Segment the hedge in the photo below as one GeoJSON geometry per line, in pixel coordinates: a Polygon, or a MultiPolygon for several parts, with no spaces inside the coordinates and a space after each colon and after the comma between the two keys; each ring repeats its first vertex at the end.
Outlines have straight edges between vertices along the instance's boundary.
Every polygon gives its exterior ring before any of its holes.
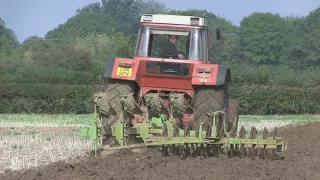
{"type": "MultiPolygon", "coordinates": [[[[93,112],[92,99],[92,94],[102,88],[90,85],[67,85],[29,84],[1,84],[0,91],[0,113],[66,113],[85,114],[93,112]]],[[[259,115],[276,114],[302,114],[307,113],[311,114],[316,113],[320,113],[320,86],[305,88],[296,87],[292,88],[281,86],[242,85],[232,84],[231,87],[231,97],[238,99],[240,102],[241,110],[241,114],[255,114],[259,115]]]]}
{"type": "MultiPolygon", "coordinates": [[[[102,81],[103,71],[105,62],[103,61],[102,65],[96,62],[91,68],[93,69],[89,71],[84,71],[76,70],[64,67],[54,68],[32,63],[32,64],[10,61],[0,62],[0,83],[17,83],[32,84],[37,83],[60,84],[60,83],[76,85],[92,84],[97,83],[102,81]]],[[[254,84],[257,85],[278,85],[292,87],[306,87],[320,85],[320,67],[315,67],[303,69],[294,69],[281,65],[274,66],[270,65],[264,65],[256,66],[243,63],[237,64],[230,64],[232,81],[233,84],[248,85],[254,84]]]]}
{"type": "Polygon", "coordinates": [[[67,113],[84,114],[92,112],[92,94],[95,88],[93,86],[81,85],[63,85],[35,84],[1,84],[0,93],[0,113],[63,113],[67,113]]]}
{"type": "Polygon", "coordinates": [[[241,114],[254,114],[258,115],[281,114],[313,114],[320,113],[320,86],[311,87],[307,88],[296,87],[274,86],[248,85],[241,86],[239,85],[232,85],[231,88],[231,96],[239,100],[241,108],[241,114]]]}
{"type": "Polygon", "coordinates": [[[65,68],[53,68],[30,64],[23,64],[19,65],[13,64],[0,64],[0,83],[4,84],[11,83],[36,84],[35,83],[39,84],[43,83],[52,84],[58,84],[62,83],[69,84],[75,84],[80,85],[85,84],[91,81],[93,81],[94,75],[90,72],[78,71],[72,70],[65,68]]]}
{"type": "Polygon", "coordinates": [[[244,85],[248,84],[263,85],[278,85],[292,87],[307,87],[316,85],[320,85],[320,67],[309,68],[305,69],[294,69],[281,65],[276,66],[266,65],[257,66],[242,64],[230,64],[231,70],[232,82],[235,84],[240,84],[244,85]]]}

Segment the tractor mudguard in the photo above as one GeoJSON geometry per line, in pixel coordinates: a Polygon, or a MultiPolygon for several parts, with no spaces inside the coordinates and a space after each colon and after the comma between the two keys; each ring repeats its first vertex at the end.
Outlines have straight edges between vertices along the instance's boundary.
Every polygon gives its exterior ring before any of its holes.
{"type": "Polygon", "coordinates": [[[110,78],[112,77],[112,72],[114,67],[115,59],[111,59],[107,60],[105,64],[104,75],[105,77],[110,78]]]}
{"type": "Polygon", "coordinates": [[[211,85],[209,86],[216,85],[222,85],[226,83],[231,81],[230,71],[228,66],[215,64],[194,64],[194,67],[192,77],[192,85],[211,85]]]}
{"type": "Polygon", "coordinates": [[[106,62],[106,66],[104,72],[104,76],[108,78],[124,80],[135,81],[138,69],[139,64],[137,63],[132,59],[121,58],[117,58],[115,59],[111,59],[106,62]]]}
{"type": "Polygon", "coordinates": [[[231,78],[230,69],[228,66],[224,65],[218,65],[218,73],[216,79],[216,85],[223,85],[223,84],[231,82],[231,78]]]}

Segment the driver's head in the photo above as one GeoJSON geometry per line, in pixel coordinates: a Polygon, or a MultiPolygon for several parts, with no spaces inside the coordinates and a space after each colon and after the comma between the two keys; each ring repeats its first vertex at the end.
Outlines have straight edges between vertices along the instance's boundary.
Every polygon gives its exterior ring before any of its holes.
{"type": "Polygon", "coordinates": [[[176,35],[169,35],[169,41],[174,44],[175,44],[178,38],[176,35]]]}

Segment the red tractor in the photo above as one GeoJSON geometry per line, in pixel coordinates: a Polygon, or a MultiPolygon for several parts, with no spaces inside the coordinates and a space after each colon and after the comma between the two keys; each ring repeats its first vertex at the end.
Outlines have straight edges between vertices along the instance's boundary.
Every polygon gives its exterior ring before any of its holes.
{"type": "MultiPolygon", "coordinates": [[[[258,148],[261,148],[262,156],[266,158],[267,151],[271,151],[271,158],[275,157],[275,151],[285,151],[286,143],[276,136],[277,132],[276,128],[273,137],[269,137],[268,130],[264,129],[262,138],[258,138],[256,127],[251,127],[249,138],[246,138],[246,131],[243,125],[238,131],[238,104],[236,100],[229,101],[229,85],[231,81],[230,69],[227,65],[211,64],[209,51],[210,47],[209,32],[205,18],[189,16],[163,15],[142,15],[133,59],[119,58],[109,60],[105,72],[108,83],[105,92],[95,94],[95,117],[89,127],[81,128],[80,134],[91,139],[97,149],[111,150],[138,147],[149,147],[160,146],[163,153],[167,154],[170,148],[172,153],[184,151],[183,156],[190,154],[202,152],[213,152],[224,150],[231,156],[237,151],[243,154],[249,150],[251,155],[255,156],[258,148]],[[180,44],[173,43],[178,36],[180,44]],[[180,50],[180,52],[175,49],[176,44],[180,50]]],[[[218,29],[216,35],[218,41],[221,37],[218,29]]]]}
{"type": "MultiPolygon", "coordinates": [[[[229,132],[233,123],[238,117],[238,105],[236,100],[229,101],[229,84],[231,80],[230,68],[225,65],[211,64],[210,55],[210,45],[209,32],[206,20],[202,18],[190,16],[164,15],[160,14],[152,15],[146,14],[141,17],[139,32],[137,38],[134,59],[118,58],[109,61],[105,70],[105,75],[108,80],[108,86],[104,94],[100,100],[100,104],[99,108],[102,113],[107,106],[108,117],[104,117],[104,123],[109,126],[113,126],[120,117],[121,106],[120,97],[123,94],[133,94],[134,103],[139,104],[139,109],[143,109],[147,96],[151,94],[156,94],[154,101],[158,102],[157,107],[147,108],[149,113],[152,111],[162,112],[168,116],[172,113],[176,115],[174,118],[178,125],[177,126],[182,129],[198,130],[200,122],[215,111],[225,111],[225,123],[227,132],[229,132]],[[182,44],[181,48],[186,51],[179,51],[184,57],[181,59],[170,54],[161,57],[159,52],[168,41],[168,36],[178,36],[182,44]],[[170,99],[172,92],[179,96],[180,113],[173,113],[170,109],[170,99]],[[110,113],[110,105],[112,109],[112,113],[110,113]]],[[[145,120],[140,110],[133,114],[129,121],[129,124],[134,124],[145,120]]],[[[217,41],[221,38],[220,32],[217,28],[217,41]]]]}

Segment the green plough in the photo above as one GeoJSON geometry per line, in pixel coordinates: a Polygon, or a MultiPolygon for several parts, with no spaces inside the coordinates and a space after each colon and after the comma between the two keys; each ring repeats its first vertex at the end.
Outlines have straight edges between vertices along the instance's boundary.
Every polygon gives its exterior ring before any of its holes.
{"type": "MultiPolygon", "coordinates": [[[[277,137],[277,129],[276,127],[271,135],[265,127],[262,135],[258,136],[257,129],[252,126],[249,133],[242,125],[238,131],[236,119],[231,130],[227,133],[224,118],[225,113],[221,111],[217,111],[212,114],[207,114],[205,119],[201,123],[199,130],[190,130],[190,127],[181,128],[180,122],[176,121],[172,113],[169,117],[165,114],[155,114],[145,110],[152,105],[156,104],[151,93],[149,100],[145,101],[150,103],[144,108],[140,107],[132,101],[131,95],[127,95],[121,96],[121,112],[118,119],[113,125],[109,125],[104,121],[110,121],[109,119],[116,116],[110,116],[111,105],[104,106],[107,111],[100,111],[102,105],[100,102],[101,95],[97,95],[95,99],[95,108],[94,117],[89,127],[81,128],[80,132],[81,136],[87,137],[93,142],[95,151],[102,149],[105,151],[144,147],[159,147],[164,155],[175,154],[182,157],[202,155],[205,156],[214,156],[218,154],[226,154],[230,157],[235,156],[247,156],[254,157],[259,156],[264,159],[278,159],[277,153],[287,150],[287,144],[281,137],[277,137]],[[130,122],[130,115],[137,107],[141,113],[144,121],[134,123],[130,122]],[[110,138],[113,142],[113,144],[110,143],[110,138]]],[[[175,102],[171,101],[172,105],[173,109],[175,102]]],[[[180,98],[171,98],[175,100],[180,98]]]]}

